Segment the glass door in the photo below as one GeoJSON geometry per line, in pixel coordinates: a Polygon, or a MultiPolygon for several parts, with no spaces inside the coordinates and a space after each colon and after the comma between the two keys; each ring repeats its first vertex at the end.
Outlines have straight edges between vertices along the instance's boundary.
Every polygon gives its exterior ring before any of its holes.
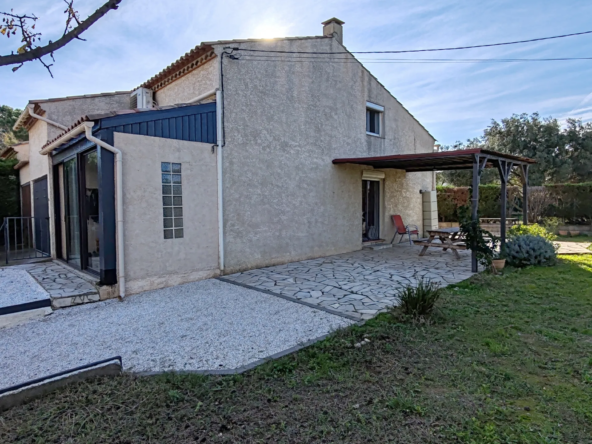
{"type": "Polygon", "coordinates": [[[64,163],[64,170],[65,208],[66,242],[66,258],[67,262],[81,269],[80,240],[80,222],[77,163],[76,157],[64,163]]]}
{"type": "Polygon", "coordinates": [[[100,255],[99,226],[99,192],[98,169],[98,160],[97,151],[95,150],[85,154],[81,157],[83,165],[84,176],[82,189],[84,193],[84,217],[83,224],[85,231],[84,236],[86,248],[85,254],[86,260],[82,266],[98,273],[100,272],[100,255]]]}
{"type": "Polygon", "coordinates": [[[364,180],[362,182],[362,197],[363,231],[363,241],[369,241],[378,240],[380,235],[379,224],[379,195],[380,181],[364,180]]]}

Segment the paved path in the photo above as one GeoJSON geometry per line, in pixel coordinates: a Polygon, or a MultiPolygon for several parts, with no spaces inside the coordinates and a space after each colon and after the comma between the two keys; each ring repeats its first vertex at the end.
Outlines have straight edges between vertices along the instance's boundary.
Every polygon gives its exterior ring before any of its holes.
{"type": "Polygon", "coordinates": [[[439,283],[444,286],[464,280],[471,276],[470,251],[460,251],[461,259],[456,260],[450,251],[445,252],[440,249],[430,248],[424,257],[418,257],[421,247],[405,245],[397,245],[392,248],[380,250],[365,250],[322,258],[297,262],[229,275],[223,278],[233,282],[263,290],[346,314],[361,319],[370,319],[380,312],[399,303],[397,293],[407,285],[416,285],[419,280],[424,279],[439,283]]]}
{"type": "Polygon", "coordinates": [[[20,326],[0,330],[0,389],[30,380],[119,355],[123,359],[124,371],[141,372],[184,371],[206,370],[213,371],[238,369],[257,364],[263,359],[281,354],[340,328],[351,325],[353,321],[260,292],[212,279],[144,293],[128,297],[124,301],[112,300],[55,311],[52,315],[20,326]]]}
{"type": "Polygon", "coordinates": [[[48,262],[20,265],[11,267],[11,269],[23,270],[29,273],[49,295],[54,308],[62,308],[86,303],[99,301],[100,299],[97,289],[92,283],[82,278],[76,273],[57,262],[48,262]]]}
{"type": "Polygon", "coordinates": [[[588,249],[591,243],[569,242],[553,241],[559,245],[558,254],[571,255],[592,254],[592,251],[588,249]]]}

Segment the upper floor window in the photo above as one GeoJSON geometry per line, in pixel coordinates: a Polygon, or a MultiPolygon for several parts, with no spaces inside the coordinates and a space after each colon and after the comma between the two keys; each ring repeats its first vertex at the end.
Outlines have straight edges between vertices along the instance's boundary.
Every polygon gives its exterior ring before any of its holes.
{"type": "Polygon", "coordinates": [[[382,124],[384,109],[384,107],[370,102],[366,102],[366,132],[368,135],[381,136],[382,134],[382,124]]]}

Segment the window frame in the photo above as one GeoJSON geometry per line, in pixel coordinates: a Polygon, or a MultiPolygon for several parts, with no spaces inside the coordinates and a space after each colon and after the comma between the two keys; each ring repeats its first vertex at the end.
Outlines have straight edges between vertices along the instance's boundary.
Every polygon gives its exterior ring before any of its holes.
{"type": "Polygon", "coordinates": [[[180,239],[184,238],[183,204],[182,179],[182,163],[178,162],[161,162],[161,166],[160,170],[161,178],[163,218],[163,240],[180,239]],[[168,181],[164,180],[165,175],[169,176],[168,181]],[[164,187],[168,187],[166,194],[164,187]],[[167,170],[163,167],[168,164],[167,170]],[[169,222],[172,225],[168,226],[169,222]]]}
{"type": "Polygon", "coordinates": [[[379,137],[383,137],[384,131],[383,129],[384,125],[384,113],[385,109],[384,106],[379,105],[372,102],[366,101],[366,134],[370,136],[379,137]],[[378,131],[377,133],[369,131],[369,115],[368,117],[369,112],[375,113],[375,115],[378,121],[378,131]]]}

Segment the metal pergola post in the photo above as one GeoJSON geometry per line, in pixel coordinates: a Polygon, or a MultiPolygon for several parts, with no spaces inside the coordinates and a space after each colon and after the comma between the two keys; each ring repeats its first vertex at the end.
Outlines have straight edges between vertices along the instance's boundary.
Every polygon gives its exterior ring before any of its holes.
{"type": "Polygon", "coordinates": [[[500,228],[501,246],[505,245],[506,241],[507,233],[507,229],[506,225],[507,221],[507,185],[509,178],[510,171],[513,167],[513,163],[501,159],[497,161],[498,167],[498,171],[500,175],[501,187],[501,209],[500,228]]]}
{"type": "Polygon", "coordinates": [[[524,163],[521,167],[523,187],[523,224],[528,226],[528,184],[529,180],[528,177],[528,173],[529,165],[524,163]]]}

